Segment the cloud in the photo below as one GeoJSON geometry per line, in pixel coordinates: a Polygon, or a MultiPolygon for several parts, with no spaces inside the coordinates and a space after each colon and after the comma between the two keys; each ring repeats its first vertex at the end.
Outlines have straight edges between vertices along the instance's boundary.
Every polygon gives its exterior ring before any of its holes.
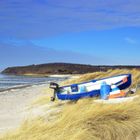
{"type": "Polygon", "coordinates": [[[109,0],[103,1],[105,0],[80,0],[82,1],[68,0],[26,0],[22,1],[16,0],[0,0],[0,36],[7,37],[14,37],[30,39],[31,38],[37,38],[48,37],[68,32],[79,32],[89,30],[101,30],[122,27],[129,27],[127,26],[140,27],[140,0],[121,0],[115,1],[109,0]]]}
{"type": "Polygon", "coordinates": [[[125,40],[127,43],[132,44],[137,44],[138,43],[137,40],[134,39],[129,37],[126,37],[125,40]]]}

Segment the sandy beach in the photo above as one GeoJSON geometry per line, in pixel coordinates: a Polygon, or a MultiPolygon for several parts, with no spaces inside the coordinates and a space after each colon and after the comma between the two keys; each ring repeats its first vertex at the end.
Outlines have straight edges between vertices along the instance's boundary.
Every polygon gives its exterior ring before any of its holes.
{"type": "Polygon", "coordinates": [[[29,114],[28,109],[28,108],[31,104],[32,100],[33,100],[43,94],[43,88],[44,88],[48,85],[39,85],[37,86],[27,87],[22,89],[18,89],[2,92],[0,92],[0,133],[4,132],[8,130],[10,130],[19,126],[23,120],[26,120],[28,115],[26,114],[29,114]]]}

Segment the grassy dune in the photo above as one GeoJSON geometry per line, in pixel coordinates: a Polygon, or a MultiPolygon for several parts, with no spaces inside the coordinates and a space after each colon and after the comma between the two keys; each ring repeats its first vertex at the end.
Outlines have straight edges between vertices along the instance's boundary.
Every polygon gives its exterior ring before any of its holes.
{"type": "MultiPolygon", "coordinates": [[[[76,103],[70,102],[66,102],[66,103],[58,101],[55,102],[50,109],[56,108],[62,108],[60,112],[55,114],[52,113],[49,118],[43,117],[37,118],[30,120],[28,120],[22,124],[20,128],[17,129],[12,132],[8,132],[7,134],[0,136],[0,140],[135,140],[140,134],[140,96],[133,101],[125,103],[115,104],[101,104],[93,102],[94,99],[84,99],[80,100],[76,103]],[[55,118],[56,119],[50,119],[55,118]]],[[[135,70],[110,70],[106,72],[99,72],[82,75],[80,78],[73,80],[69,80],[62,83],[62,85],[80,82],[92,79],[115,75],[125,73],[132,73],[133,77],[133,83],[132,87],[139,83],[140,83],[140,71],[133,69],[135,70]]],[[[34,104],[40,106],[48,103],[48,93],[38,99],[34,104]]],[[[135,93],[140,95],[140,92],[135,93]]]]}

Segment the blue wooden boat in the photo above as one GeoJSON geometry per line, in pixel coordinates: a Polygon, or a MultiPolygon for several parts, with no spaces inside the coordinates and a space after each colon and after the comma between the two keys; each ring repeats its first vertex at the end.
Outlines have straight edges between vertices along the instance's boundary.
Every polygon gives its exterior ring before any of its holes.
{"type": "MultiPolygon", "coordinates": [[[[123,90],[127,88],[131,85],[131,74],[121,74],[123,75],[119,75],[105,78],[101,79],[93,80],[86,82],[74,84],[65,86],[59,87],[59,85],[55,83],[50,83],[50,88],[54,89],[54,96],[52,97],[52,101],[55,100],[56,94],[57,96],[57,98],[61,100],[76,100],[87,97],[93,97],[100,96],[100,94],[101,86],[103,82],[107,83],[108,86],[109,84],[111,88],[112,85],[116,85],[120,90],[123,90]]],[[[111,90],[113,90],[112,88],[111,90]]]]}

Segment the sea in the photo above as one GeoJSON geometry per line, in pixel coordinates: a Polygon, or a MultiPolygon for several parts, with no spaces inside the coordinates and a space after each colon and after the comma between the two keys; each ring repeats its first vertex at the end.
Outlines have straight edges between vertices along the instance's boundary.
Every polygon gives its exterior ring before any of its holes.
{"type": "Polygon", "coordinates": [[[50,77],[40,77],[28,76],[24,76],[8,75],[0,74],[0,92],[8,90],[22,88],[35,85],[48,84],[51,82],[60,82],[65,80],[69,78],[67,76],[65,77],[56,77],[58,76],[54,77],[56,76],[50,77]]]}

